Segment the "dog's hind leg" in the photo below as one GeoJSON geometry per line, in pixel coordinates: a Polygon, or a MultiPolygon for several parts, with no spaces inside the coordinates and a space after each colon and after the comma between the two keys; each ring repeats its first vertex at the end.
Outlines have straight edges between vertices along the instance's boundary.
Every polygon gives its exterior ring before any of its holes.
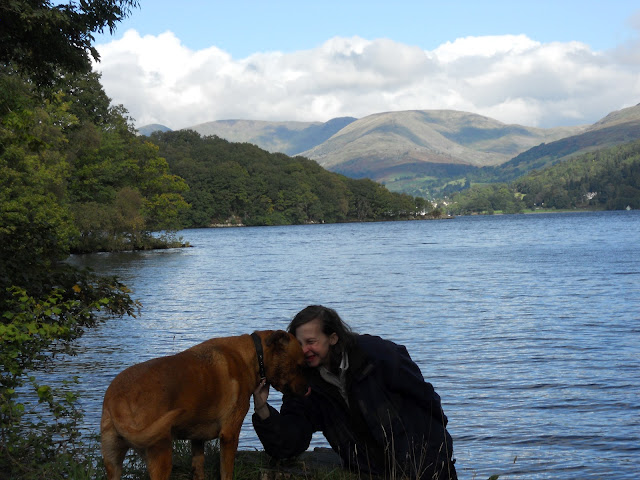
{"type": "Polygon", "coordinates": [[[145,458],[150,479],[153,480],[167,480],[170,478],[172,467],[172,438],[169,436],[164,439],[160,440],[153,445],[145,449],[145,458]]]}
{"type": "Polygon", "coordinates": [[[192,452],[192,475],[193,480],[204,480],[204,468],[205,458],[204,454],[205,450],[205,440],[191,440],[192,452]]]}
{"type": "Polygon", "coordinates": [[[128,448],[123,439],[116,434],[113,430],[109,432],[103,432],[101,436],[101,449],[108,480],[120,480],[122,473],[122,467],[128,448]]]}
{"type": "Polygon", "coordinates": [[[125,441],[117,432],[114,427],[110,414],[104,409],[101,421],[101,450],[108,480],[120,480],[122,473],[122,468],[123,462],[129,447],[125,441]]]}

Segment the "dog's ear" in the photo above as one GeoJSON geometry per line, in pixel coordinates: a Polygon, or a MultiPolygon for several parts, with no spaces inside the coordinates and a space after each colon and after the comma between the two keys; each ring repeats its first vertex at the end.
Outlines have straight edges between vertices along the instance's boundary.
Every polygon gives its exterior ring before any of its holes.
{"type": "Polygon", "coordinates": [[[271,333],[267,338],[265,342],[268,347],[274,346],[276,350],[280,349],[284,349],[288,344],[290,340],[290,335],[286,332],[282,330],[278,330],[271,333]]]}

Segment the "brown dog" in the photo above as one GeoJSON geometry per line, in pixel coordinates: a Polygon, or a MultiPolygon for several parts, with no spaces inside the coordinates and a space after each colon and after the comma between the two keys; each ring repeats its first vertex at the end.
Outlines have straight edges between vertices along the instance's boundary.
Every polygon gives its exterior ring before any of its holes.
{"type": "Polygon", "coordinates": [[[220,438],[221,480],[231,480],[241,427],[250,404],[250,397],[263,377],[279,391],[303,395],[309,390],[303,374],[304,358],[299,342],[291,334],[280,330],[255,332],[251,335],[211,339],[175,355],[153,359],[127,368],[114,379],[105,394],[101,424],[101,446],[108,479],[120,479],[125,455],[130,447],[143,453],[151,480],[169,479],[172,467],[172,439],[191,439],[193,456],[192,465],[195,479],[204,479],[204,445],[207,440],[220,438]]]}

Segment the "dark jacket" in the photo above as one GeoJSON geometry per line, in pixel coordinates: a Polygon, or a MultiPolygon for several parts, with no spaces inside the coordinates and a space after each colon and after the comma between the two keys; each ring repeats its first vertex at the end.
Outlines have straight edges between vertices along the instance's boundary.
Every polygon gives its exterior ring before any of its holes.
{"type": "Polygon", "coordinates": [[[441,407],[440,398],[431,384],[425,381],[418,367],[411,359],[405,347],[371,335],[357,335],[355,347],[349,352],[349,367],[347,371],[347,391],[349,402],[345,402],[338,389],[321,378],[317,369],[310,369],[311,394],[304,398],[284,395],[280,414],[269,405],[270,415],[265,421],[253,414],[253,425],[267,453],[271,456],[279,459],[297,456],[308,449],[313,432],[322,431],[331,446],[340,456],[344,467],[357,472],[385,476],[404,476],[426,479],[456,479],[452,461],[452,439],[446,430],[447,420],[441,407]]]}

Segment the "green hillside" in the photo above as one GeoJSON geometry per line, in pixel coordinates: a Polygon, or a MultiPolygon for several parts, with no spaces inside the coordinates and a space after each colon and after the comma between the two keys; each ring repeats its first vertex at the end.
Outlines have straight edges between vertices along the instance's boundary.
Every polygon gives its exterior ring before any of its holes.
{"type": "Polygon", "coordinates": [[[443,199],[472,185],[500,184],[512,181],[534,171],[540,171],[567,161],[581,155],[614,146],[621,145],[640,139],[640,105],[613,112],[581,133],[547,143],[542,143],[516,156],[503,164],[479,168],[471,166],[458,166],[451,168],[435,170],[432,166],[427,169],[418,165],[414,166],[415,175],[396,176],[396,182],[388,187],[395,191],[403,191],[416,195],[423,194],[429,197],[443,199]]]}
{"type": "Polygon", "coordinates": [[[290,157],[281,153],[270,153],[250,143],[233,143],[215,136],[203,137],[195,131],[183,130],[175,132],[155,133],[149,138],[159,147],[159,154],[168,161],[172,173],[185,179],[191,189],[183,195],[192,207],[182,218],[186,227],[205,227],[218,224],[269,225],[381,220],[407,218],[425,210],[429,205],[424,199],[390,192],[381,185],[367,179],[351,179],[325,170],[315,162],[301,157],[290,157]]]}
{"type": "Polygon", "coordinates": [[[510,181],[523,175],[530,171],[543,169],[567,160],[576,155],[607,147],[626,143],[640,138],[640,120],[634,119],[629,121],[603,127],[546,144],[544,143],[518,155],[511,160],[497,167],[487,167],[480,169],[474,177],[480,181],[502,182],[510,181]]]}
{"type": "Polygon", "coordinates": [[[477,185],[453,195],[450,210],[458,214],[506,212],[504,213],[516,213],[531,209],[541,210],[576,209],[610,210],[635,209],[640,208],[640,141],[636,141],[593,151],[575,156],[563,162],[541,170],[535,170],[509,183],[499,183],[483,186],[477,185]]]}

